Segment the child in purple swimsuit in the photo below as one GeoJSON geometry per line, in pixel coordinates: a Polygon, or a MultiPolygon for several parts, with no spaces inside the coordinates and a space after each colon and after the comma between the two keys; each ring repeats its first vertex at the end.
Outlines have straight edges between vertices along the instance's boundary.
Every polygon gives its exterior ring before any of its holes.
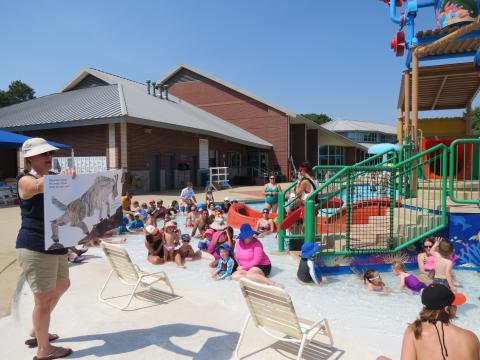
{"type": "Polygon", "coordinates": [[[417,293],[422,291],[427,285],[419,280],[415,275],[409,273],[405,271],[405,266],[401,261],[396,260],[392,262],[392,270],[394,274],[400,277],[400,283],[398,287],[399,289],[403,289],[405,287],[412,291],[417,293]]]}

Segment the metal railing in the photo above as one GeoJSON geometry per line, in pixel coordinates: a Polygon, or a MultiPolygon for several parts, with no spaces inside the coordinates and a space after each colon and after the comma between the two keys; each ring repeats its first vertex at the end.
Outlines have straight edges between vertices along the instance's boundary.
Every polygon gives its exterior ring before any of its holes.
{"type": "Polygon", "coordinates": [[[449,162],[449,194],[451,201],[458,203],[471,204],[477,204],[480,206],[480,139],[478,138],[473,138],[469,139],[457,139],[450,144],[449,153],[450,153],[449,162]]]}
{"type": "MultiPolygon", "coordinates": [[[[448,149],[445,145],[440,144],[430,149],[412,156],[413,149],[410,145],[404,146],[398,151],[389,151],[369,158],[355,165],[341,168],[315,167],[315,172],[322,174],[335,169],[335,174],[322,179],[319,188],[307,197],[304,204],[304,217],[303,226],[288,235],[281,229],[279,236],[279,251],[284,251],[284,242],[290,239],[303,238],[305,242],[319,242],[322,254],[347,255],[365,253],[392,253],[398,251],[435,232],[446,226],[447,165],[448,149]],[[438,174],[441,186],[437,187],[430,179],[438,174]]],[[[294,204],[295,199],[285,203],[284,194],[279,197],[279,219],[284,220],[286,208],[294,204]]],[[[298,185],[295,181],[285,192],[298,185]]]]}

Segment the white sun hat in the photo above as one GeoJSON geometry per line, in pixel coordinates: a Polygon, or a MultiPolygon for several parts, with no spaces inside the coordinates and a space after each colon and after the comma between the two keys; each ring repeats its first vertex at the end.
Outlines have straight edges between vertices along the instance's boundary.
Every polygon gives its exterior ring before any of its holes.
{"type": "Polygon", "coordinates": [[[53,151],[59,150],[58,148],[51,145],[43,138],[32,138],[25,141],[22,146],[22,153],[25,158],[31,157],[48,152],[53,151]]]}

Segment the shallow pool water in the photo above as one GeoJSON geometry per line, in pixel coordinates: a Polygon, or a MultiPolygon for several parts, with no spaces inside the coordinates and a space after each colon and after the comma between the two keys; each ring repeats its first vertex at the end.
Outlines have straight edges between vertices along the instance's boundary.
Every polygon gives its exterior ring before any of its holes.
{"type": "MultiPolygon", "coordinates": [[[[276,249],[276,237],[272,235],[261,239],[273,263],[272,278],[285,286],[292,298],[299,316],[315,319],[320,311],[330,320],[334,335],[345,337],[370,349],[374,356],[382,354],[398,358],[401,345],[401,339],[406,325],[415,319],[421,308],[420,296],[402,291],[385,296],[367,292],[361,280],[355,275],[342,275],[328,277],[326,284],[318,287],[301,285],[296,281],[297,262],[291,255],[271,255],[276,249]]],[[[187,270],[178,269],[172,263],[156,266],[149,264],[146,259],[147,252],[143,244],[144,238],[142,234],[128,236],[125,246],[134,262],[140,265],[142,269],[153,271],[161,269],[167,271],[178,293],[206,306],[213,306],[217,303],[232,309],[232,311],[246,311],[237,283],[233,281],[215,282],[211,280],[207,260],[187,262],[187,270]]],[[[469,271],[455,271],[455,277],[462,287],[458,290],[467,296],[468,303],[458,309],[456,324],[471,330],[480,336],[480,277],[478,273],[469,271]]],[[[386,284],[394,289],[398,283],[398,278],[390,273],[382,273],[382,277],[386,284]]],[[[192,231],[184,228],[185,219],[180,216],[177,220],[184,233],[192,231]]],[[[192,245],[196,250],[197,240],[192,239],[192,245]]],[[[256,206],[264,206],[260,203],[256,206]]]]}

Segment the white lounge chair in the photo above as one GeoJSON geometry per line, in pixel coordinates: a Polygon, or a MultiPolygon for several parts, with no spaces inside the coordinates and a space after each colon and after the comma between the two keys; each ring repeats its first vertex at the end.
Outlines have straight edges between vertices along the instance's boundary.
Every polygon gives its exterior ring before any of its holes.
{"type": "Polygon", "coordinates": [[[145,273],[135,264],[133,264],[126,250],[122,246],[110,244],[102,242],[101,247],[110,263],[112,268],[98,296],[99,300],[110,305],[122,310],[126,309],[130,304],[137,291],[140,286],[149,288],[150,290],[152,285],[162,280],[170,289],[173,295],[174,291],[168,278],[165,272],[145,273]],[[111,277],[114,273],[122,283],[130,286],[134,286],[133,290],[130,294],[128,301],[124,306],[120,306],[106,299],[102,295],[111,277]],[[147,278],[150,278],[154,281],[147,282],[147,278]]]}
{"type": "Polygon", "coordinates": [[[280,341],[300,344],[297,360],[301,359],[305,346],[312,342],[328,347],[333,347],[333,340],[327,319],[323,318],[315,322],[298,318],[289,295],[285,290],[276,287],[260,284],[244,278],[240,279],[240,287],[249,309],[249,314],[246,320],[235,350],[235,358],[239,359],[239,350],[249,322],[251,318],[255,326],[261,329],[268,335],[280,341]],[[316,336],[321,335],[329,340],[327,343],[319,341],[316,336]],[[280,336],[271,333],[270,330],[280,334],[280,336]]]}

